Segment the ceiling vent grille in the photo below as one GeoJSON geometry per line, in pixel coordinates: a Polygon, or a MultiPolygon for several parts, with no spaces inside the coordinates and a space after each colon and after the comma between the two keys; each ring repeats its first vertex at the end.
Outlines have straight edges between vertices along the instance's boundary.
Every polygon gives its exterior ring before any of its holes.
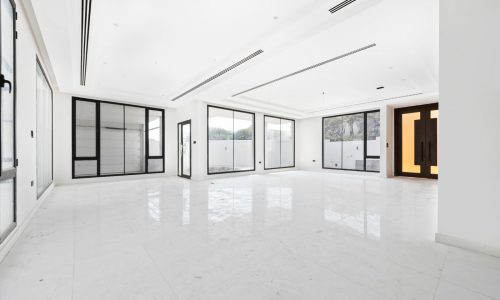
{"type": "Polygon", "coordinates": [[[174,101],[199,88],[204,85],[212,81],[226,73],[239,66],[246,62],[263,53],[263,50],[258,50],[241,60],[235,63],[229,67],[219,72],[205,80],[193,87],[172,99],[170,101],[174,101]]]}
{"type": "Polygon", "coordinates": [[[81,23],[81,54],[80,77],[80,85],[85,86],[86,82],[87,65],[88,55],[89,34],[90,30],[90,24],[91,8],[92,0],[82,0],[81,23]]]}
{"type": "Polygon", "coordinates": [[[342,2],[335,6],[328,10],[332,14],[342,9],[355,2],[357,0],[346,0],[342,2]]]}
{"type": "Polygon", "coordinates": [[[294,72],[283,76],[265,83],[256,86],[238,93],[233,95],[232,97],[235,97],[240,95],[257,89],[271,84],[282,80],[296,75],[302,73],[329,63],[346,57],[360,52],[376,46],[375,42],[372,44],[368,45],[341,55],[322,62],[313,65],[294,72]]]}

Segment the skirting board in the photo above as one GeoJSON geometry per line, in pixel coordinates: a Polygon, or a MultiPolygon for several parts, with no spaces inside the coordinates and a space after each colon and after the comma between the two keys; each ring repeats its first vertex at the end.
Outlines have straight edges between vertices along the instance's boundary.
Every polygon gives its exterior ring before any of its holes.
{"type": "Polygon", "coordinates": [[[52,191],[55,186],[53,182],[47,189],[44,193],[37,201],[37,203],[23,223],[17,225],[16,227],[7,238],[0,246],[0,261],[1,263],[8,254],[22,234],[40,207],[45,201],[48,197],[48,196],[52,191]]]}
{"type": "Polygon", "coordinates": [[[468,250],[496,257],[500,257],[500,249],[493,247],[476,243],[463,239],[448,235],[439,233],[435,233],[435,240],[436,242],[468,250]]]}

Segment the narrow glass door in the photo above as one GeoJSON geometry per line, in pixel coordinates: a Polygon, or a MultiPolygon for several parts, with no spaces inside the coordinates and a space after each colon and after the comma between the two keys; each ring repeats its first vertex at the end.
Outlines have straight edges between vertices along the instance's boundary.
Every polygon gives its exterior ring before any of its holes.
{"type": "Polygon", "coordinates": [[[0,151],[0,243],[5,240],[9,233],[14,229],[16,222],[16,166],[17,168],[15,145],[15,38],[15,8],[12,2],[8,0],[0,0],[0,29],[1,33],[0,44],[1,59],[0,64],[0,151]]]}
{"type": "Polygon", "coordinates": [[[431,104],[429,105],[417,106],[398,109],[395,112],[396,142],[396,151],[395,155],[396,163],[396,175],[405,176],[437,178],[438,174],[438,125],[439,113],[437,104],[431,104]]]}
{"type": "Polygon", "coordinates": [[[190,178],[191,176],[191,120],[187,120],[178,124],[178,176],[186,178],[190,178]]]}

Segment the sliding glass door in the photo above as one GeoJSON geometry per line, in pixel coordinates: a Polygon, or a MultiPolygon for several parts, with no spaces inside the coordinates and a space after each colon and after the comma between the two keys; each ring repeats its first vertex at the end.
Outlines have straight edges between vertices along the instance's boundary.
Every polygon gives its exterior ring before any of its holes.
{"type": "Polygon", "coordinates": [[[334,116],[323,118],[323,169],[336,169],[357,171],[380,172],[380,150],[381,146],[380,139],[380,111],[365,112],[334,116]]]}
{"type": "Polygon", "coordinates": [[[207,111],[208,126],[207,127],[208,153],[207,166],[209,175],[214,174],[250,171],[255,171],[255,115],[251,113],[213,106],[208,106],[207,111]]]}
{"type": "Polygon", "coordinates": [[[16,154],[15,131],[15,97],[16,93],[15,70],[15,7],[13,3],[8,0],[0,0],[0,50],[1,54],[0,69],[1,73],[0,78],[0,243],[4,241],[9,234],[14,229],[16,222],[16,171],[17,165],[16,154]]]}
{"type": "Polygon", "coordinates": [[[264,116],[264,170],[273,169],[294,167],[295,163],[295,121],[293,120],[268,116],[264,116]]]}
{"type": "Polygon", "coordinates": [[[164,143],[163,139],[164,127],[164,111],[159,109],[128,105],[124,104],[78,98],[73,98],[73,159],[74,163],[73,178],[126,175],[164,172],[164,143]]]}
{"type": "Polygon", "coordinates": [[[36,74],[36,84],[37,88],[36,93],[36,124],[36,141],[37,179],[37,196],[40,197],[50,185],[53,180],[53,117],[52,113],[53,107],[53,93],[47,78],[38,60],[37,59],[36,74]]]}

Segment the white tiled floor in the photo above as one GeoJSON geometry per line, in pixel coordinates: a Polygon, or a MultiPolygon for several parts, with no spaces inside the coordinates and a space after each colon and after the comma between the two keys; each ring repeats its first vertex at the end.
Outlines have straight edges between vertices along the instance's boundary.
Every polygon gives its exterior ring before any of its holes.
{"type": "Polygon", "coordinates": [[[81,299],[309,299],[500,299],[500,259],[473,253],[434,243],[437,206],[437,182],[417,179],[386,179],[298,171],[264,175],[256,175],[197,182],[176,178],[154,179],[58,187],[37,214],[18,243],[0,266],[0,300],[81,299]]]}

